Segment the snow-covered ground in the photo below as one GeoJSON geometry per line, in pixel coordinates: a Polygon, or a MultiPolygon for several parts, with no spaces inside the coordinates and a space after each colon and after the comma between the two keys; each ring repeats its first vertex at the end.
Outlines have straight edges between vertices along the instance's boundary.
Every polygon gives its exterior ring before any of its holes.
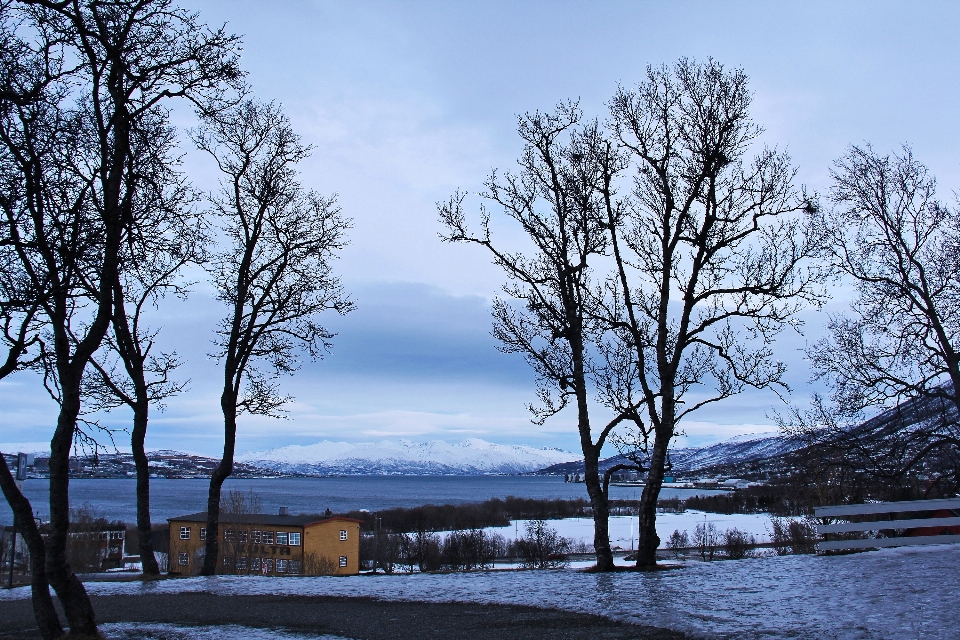
{"type": "MultiPolygon", "coordinates": [[[[896,548],[844,556],[789,556],[735,561],[691,562],[678,569],[650,574],[625,573],[595,574],[566,570],[364,576],[355,578],[279,578],[221,576],[142,583],[87,583],[89,593],[101,595],[201,592],[220,594],[278,594],[364,596],[391,600],[460,601],[540,606],[587,612],[640,623],[686,631],[700,636],[750,639],[809,638],[846,640],[889,639],[954,640],[960,633],[956,607],[960,599],[960,545],[896,548]]],[[[0,599],[29,598],[29,588],[23,587],[0,593],[0,599]]]]}
{"type": "MultiPolygon", "coordinates": [[[[757,542],[769,542],[769,536],[772,528],[770,516],[766,514],[740,514],[726,515],[689,510],[682,513],[657,513],[657,532],[661,540],[661,547],[666,549],[666,544],[673,530],[686,531],[692,540],[697,524],[711,523],[715,526],[717,534],[721,535],[728,529],[736,528],[754,536],[757,542]]],[[[610,516],[609,521],[609,536],[612,546],[631,551],[636,545],[638,520],[636,516],[610,516]]],[[[588,545],[593,545],[593,518],[569,518],[560,520],[549,520],[546,524],[557,530],[559,534],[575,543],[582,542],[588,545]]],[[[506,527],[490,527],[486,531],[500,534],[509,540],[524,536],[526,520],[516,520],[506,527]]]]}

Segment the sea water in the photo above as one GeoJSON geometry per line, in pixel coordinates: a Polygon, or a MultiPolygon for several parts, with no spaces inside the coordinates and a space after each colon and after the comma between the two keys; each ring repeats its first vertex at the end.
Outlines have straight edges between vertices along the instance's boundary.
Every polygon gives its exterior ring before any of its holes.
{"type": "MultiPolygon", "coordinates": [[[[588,499],[584,483],[568,483],[558,476],[350,476],[319,478],[227,479],[223,493],[233,490],[252,491],[260,498],[264,512],[277,513],[280,506],[287,506],[290,513],[322,513],[328,508],[336,514],[365,508],[371,512],[398,507],[408,508],[427,504],[461,504],[511,496],[540,499],[588,499]]],[[[70,480],[70,500],[72,508],[87,504],[96,515],[133,524],[136,520],[135,479],[77,479],[70,480]]],[[[151,519],[156,522],[206,509],[209,481],[204,479],[155,479],[150,482],[151,519]]],[[[23,490],[32,504],[35,514],[46,521],[49,515],[47,479],[27,479],[23,490]]],[[[610,486],[610,499],[638,500],[641,488],[610,486]]],[[[660,498],[713,494],[719,492],[687,489],[663,489],[660,498]]],[[[5,500],[0,500],[0,522],[8,525],[12,520],[11,512],[5,500]]]]}

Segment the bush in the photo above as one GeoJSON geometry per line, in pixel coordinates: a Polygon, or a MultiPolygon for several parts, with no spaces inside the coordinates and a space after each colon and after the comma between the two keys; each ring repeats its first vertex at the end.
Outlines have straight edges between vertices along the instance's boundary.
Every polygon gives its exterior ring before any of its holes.
{"type": "Polygon", "coordinates": [[[673,553],[675,558],[679,558],[681,550],[688,548],[690,546],[690,542],[688,534],[686,530],[682,532],[675,530],[671,535],[667,542],[667,546],[673,553]]]}
{"type": "Polygon", "coordinates": [[[314,575],[334,575],[337,571],[337,564],[332,558],[312,552],[304,555],[301,575],[311,576],[314,575]]]}
{"type": "Polygon", "coordinates": [[[794,519],[771,517],[772,532],[771,538],[775,551],[778,555],[814,553],[816,548],[817,534],[813,522],[808,519],[794,519]]]}
{"type": "Polygon", "coordinates": [[[757,543],[755,538],[747,533],[736,528],[727,529],[723,535],[723,546],[728,557],[732,559],[740,559],[746,556],[751,546],[757,543]]]}
{"type": "Polygon", "coordinates": [[[530,520],[525,525],[525,537],[518,539],[515,544],[517,554],[521,561],[522,566],[530,568],[552,568],[565,566],[567,561],[566,556],[569,549],[569,541],[561,536],[556,530],[549,526],[542,520],[530,520]]]}
{"type": "Polygon", "coordinates": [[[718,540],[716,527],[711,523],[704,523],[696,525],[693,541],[693,545],[699,552],[703,560],[713,560],[718,540]]]}

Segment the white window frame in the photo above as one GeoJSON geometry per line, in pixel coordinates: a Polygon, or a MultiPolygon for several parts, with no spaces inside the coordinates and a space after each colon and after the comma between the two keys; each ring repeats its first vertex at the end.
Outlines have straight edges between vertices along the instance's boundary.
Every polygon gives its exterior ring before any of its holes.
{"type": "Polygon", "coordinates": [[[263,539],[263,544],[269,545],[273,545],[274,541],[275,531],[262,531],[263,539]]]}
{"type": "Polygon", "coordinates": [[[288,574],[298,575],[301,571],[301,562],[298,560],[290,560],[288,563],[288,574]]]}
{"type": "Polygon", "coordinates": [[[289,532],[282,531],[278,531],[276,534],[276,545],[289,545],[289,532]]]}
{"type": "Polygon", "coordinates": [[[288,560],[284,559],[276,559],[276,567],[275,571],[278,573],[287,573],[288,560]]]}
{"type": "Polygon", "coordinates": [[[199,534],[199,538],[201,541],[205,541],[206,537],[206,528],[204,527],[200,527],[199,534]]]}
{"type": "Polygon", "coordinates": [[[340,541],[346,541],[348,538],[347,530],[340,530],[340,532],[339,537],[340,541]]]}
{"type": "Polygon", "coordinates": [[[347,556],[340,556],[339,559],[339,567],[343,568],[347,567],[347,556]]]}
{"type": "Polygon", "coordinates": [[[189,566],[189,562],[190,554],[186,552],[180,552],[178,558],[178,564],[181,566],[189,566]]]}
{"type": "Polygon", "coordinates": [[[188,526],[180,526],[180,540],[189,540],[191,536],[191,528],[188,526]]]}
{"type": "Polygon", "coordinates": [[[289,537],[289,546],[301,546],[301,532],[290,532],[289,537]]]}

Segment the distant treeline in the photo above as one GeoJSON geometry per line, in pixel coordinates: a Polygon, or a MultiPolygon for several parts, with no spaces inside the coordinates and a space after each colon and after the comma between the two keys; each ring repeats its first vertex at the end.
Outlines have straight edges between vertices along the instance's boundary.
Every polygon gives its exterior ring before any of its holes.
{"type": "MultiPolygon", "coordinates": [[[[381,530],[399,533],[430,532],[468,530],[509,525],[510,521],[518,519],[533,520],[542,520],[589,516],[591,512],[588,501],[582,498],[571,500],[522,498],[509,496],[503,499],[496,498],[477,503],[462,504],[428,505],[411,508],[396,508],[376,512],[381,530]]],[[[374,514],[367,511],[352,511],[343,515],[361,520],[363,531],[374,531],[374,514]]]]}
{"type": "MultiPolygon", "coordinates": [[[[465,531],[487,527],[508,526],[511,520],[545,520],[575,517],[590,517],[593,511],[585,498],[568,500],[523,498],[510,496],[503,499],[496,498],[477,503],[433,505],[427,505],[411,508],[397,508],[380,511],[375,514],[367,511],[352,511],[343,515],[362,520],[361,530],[368,532],[374,531],[374,517],[378,517],[381,531],[400,533],[452,531],[465,531]]],[[[723,514],[746,513],[769,513],[777,516],[802,515],[810,511],[809,503],[796,498],[786,486],[769,485],[738,490],[718,495],[660,499],[657,507],[669,511],[696,510],[723,514]]],[[[631,500],[610,500],[610,515],[637,515],[637,502],[631,500]]]]}
{"type": "Polygon", "coordinates": [[[812,504],[808,497],[794,492],[786,485],[766,485],[751,487],[717,495],[697,495],[686,499],[676,498],[660,499],[657,507],[671,511],[695,510],[721,514],[754,513],[768,513],[778,516],[791,516],[808,514],[812,509],[812,504]]]}

